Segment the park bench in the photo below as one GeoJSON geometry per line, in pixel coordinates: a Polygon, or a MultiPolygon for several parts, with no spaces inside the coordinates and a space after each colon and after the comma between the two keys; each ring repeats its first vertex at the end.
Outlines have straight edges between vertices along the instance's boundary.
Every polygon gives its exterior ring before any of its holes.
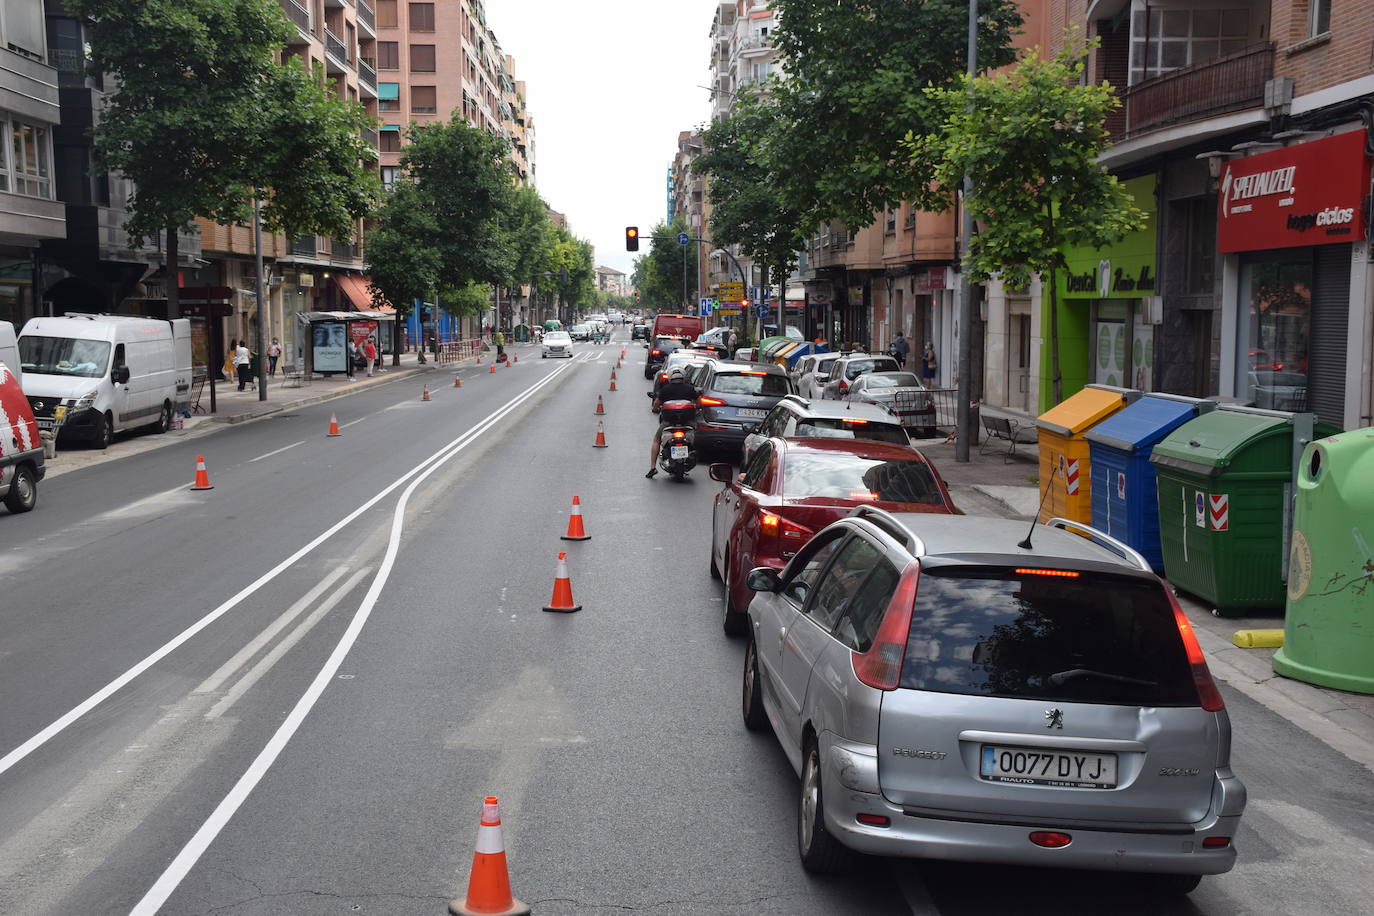
{"type": "Polygon", "coordinates": [[[299,366],[295,364],[285,364],[282,366],[283,374],[282,388],[297,388],[302,386],[306,378],[304,370],[299,366]]]}
{"type": "Polygon", "coordinates": [[[1016,452],[1017,443],[1030,441],[1019,438],[1023,428],[1017,420],[981,413],[981,419],[986,435],[980,450],[980,454],[986,454],[988,449],[994,445],[994,440],[1001,440],[1008,443],[1008,447],[1004,457],[1004,463],[1010,463],[1016,452]]]}

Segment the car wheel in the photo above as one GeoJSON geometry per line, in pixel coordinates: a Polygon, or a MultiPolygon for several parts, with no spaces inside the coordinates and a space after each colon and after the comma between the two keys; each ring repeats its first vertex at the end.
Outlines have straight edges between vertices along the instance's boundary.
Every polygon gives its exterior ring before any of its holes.
{"type": "Polygon", "coordinates": [[[112,442],[113,436],[113,419],[111,414],[108,412],[102,416],[93,441],[95,446],[100,449],[107,449],[112,442]]]}
{"type": "Polygon", "coordinates": [[[820,874],[833,874],[843,871],[853,855],[829,833],[824,822],[822,776],[816,739],[812,736],[806,740],[803,752],[803,763],[798,812],[798,851],[803,867],[809,872],[820,874]]]}
{"type": "Polygon", "coordinates": [[[170,402],[165,401],[160,411],[158,421],[154,424],[154,428],[157,433],[165,433],[169,431],[171,427],[173,410],[170,402]]]}
{"type": "Polygon", "coordinates": [[[762,704],[756,646],[755,641],[750,639],[747,646],[744,666],[742,696],[742,713],[745,726],[750,731],[763,731],[769,724],[762,704]]]}
{"type": "Polygon", "coordinates": [[[1194,874],[1150,874],[1141,876],[1144,890],[1148,893],[1158,897],[1175,897],[1189,894],[1199,886],[1202,876],[1194,874]]]}
{"type": "Polygon", "coordinates": [[[724,594],[722,624],[723,630],[727,636],[737,636],[744,635],[747,631],[747,615],[740,613],[735,609],[732,595],[733,589],[732,562],[728,552],[724,558],[724,594]]]}
{"type": "Polygon", "coordinates": [[[11,513],[17,514],[32,510],[36,503],[36,481],[34,473],[28,466],[18,466],[10,485],[10,489],[4,500],[5,505],[11,513]]]}
{"type": "Polygon", "coordinates": [[[722,577],[719,567],[715,558],[714,549],[714,545],[712,543],[710,559],[710,575],[713,580],[720,581],[722,577]]]}

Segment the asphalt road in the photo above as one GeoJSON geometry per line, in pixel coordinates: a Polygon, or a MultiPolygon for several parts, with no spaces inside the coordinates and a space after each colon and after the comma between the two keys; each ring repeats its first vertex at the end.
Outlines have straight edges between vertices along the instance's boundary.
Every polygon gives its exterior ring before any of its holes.
{"type": "Polygon", "coordinates": [[[0,520],[0,913],[161,912],[183,914],[439,913],[465,888],[483,795],[499,795],[515,893],[539,913],[1010,913],[1349,914],[1369,912],[1374,805],[1372,775],[1236,692],[1224,689],[1236,728],[1235,765],[1252,791],[1237,866],[1173,907],[1143,902],[1122,877],[873,859],[848,876],[818,881],[800,870],[793,845],[796,777],[771,737],[746,733],[737,713],[742,645],[720,634],[720,588],[706,575],[713,484],[700,467],[685,484],[642,480],[652,423],[636,344],[612,394],[605,389],[624,331],[614,347],[581,346],[574,361],[523,360],[493,375],[466,369],[463,388],[439,387],[422,403],[419,380],[406,380],[60,476],[43,485],[38,511],[0,520]],[[578,614],[546,614],[558,551],[567,550],[578,614]],[[591,541],[562,542],[572,495],[580,495],[591,541]],[[204,453],[215,490],[189,492],[196,454],[204,453]],[[593,449],[596,395],[604,397],[607,449],[593,449]],[[339,439],[324,436],[331,411],[345,427],[339,439]]]}

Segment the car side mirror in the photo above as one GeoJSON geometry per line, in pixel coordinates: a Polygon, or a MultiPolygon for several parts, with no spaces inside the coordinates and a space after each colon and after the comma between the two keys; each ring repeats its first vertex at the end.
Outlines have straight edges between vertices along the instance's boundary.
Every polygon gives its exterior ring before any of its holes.
{"type": "Polygon", "coordinates": [[[117,384],[127,384],[131,376],[128,366],[120,366],[113,369],[111,375],[112,381],[117,384]]]}
{"type": "Polygon", "coordinates": [[[772,592],[777,590],[780,581],[776,571],[766,567],[758,567],[751,570],[748,574],[746,580],[748,586],[751,590],[759,592],[772,592]]]}
{"type": "Polygon", "coordinates": [[[714,463],[709,466],[708,471],[710,478],[716,481],[728,484],[733,482],[733,466],[727,463],[714,463]]]}

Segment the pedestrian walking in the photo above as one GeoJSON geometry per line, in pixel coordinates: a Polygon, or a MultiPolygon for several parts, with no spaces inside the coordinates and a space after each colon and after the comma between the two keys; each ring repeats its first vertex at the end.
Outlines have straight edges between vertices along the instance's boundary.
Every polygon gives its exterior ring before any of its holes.
{"type": "Polygon", "coordinates": [[[245,340],[240,340],[235,352],[234,363],[238,378],[238,390],[243,392],[251,379],[251,363],[252,355],[245,340]]]}
{"type": "Polygon", "coordinates": [[[228,381],[236,376],[235,363],[238,343],[237,339],[230,339],[228,348],[222,368],[222,376],[225,381],[228,381]]]}
{"type": "Polygon", "coordinates": [[[891,352],[901,368],[905,368],[910,351],[910,346],[902,331],[898,330],[891,345],[891,352]]]}
{"type": "Polygon", "coordinates": [[[269,370],[268,375],[275,377],[279,360],[282,353],[282,348],[277,337],[273,337],[268,349],[269,370]]]}
{"type": "Polygon", "coordinates": [[[365,357],[366,373],[367,377],[372,377],[374,365],[377,359],[377,349],[372,338],[370,336],[364,343],[362,349],[364,359],[365,357]]]}
{"type": "Polygon", "coordinates": [[[502,362],[506,360],[504,348],[505,338],[504,332],[497,330],[494,337],[497,354],[497,361],[502,362]]]}
{"type": "Polygon", "coordinates": [[[927,388],[934,387],[934,381],[938,364],[936,353],[931,342],[927,340],[922,355],[921,376],[927,388]]]}

